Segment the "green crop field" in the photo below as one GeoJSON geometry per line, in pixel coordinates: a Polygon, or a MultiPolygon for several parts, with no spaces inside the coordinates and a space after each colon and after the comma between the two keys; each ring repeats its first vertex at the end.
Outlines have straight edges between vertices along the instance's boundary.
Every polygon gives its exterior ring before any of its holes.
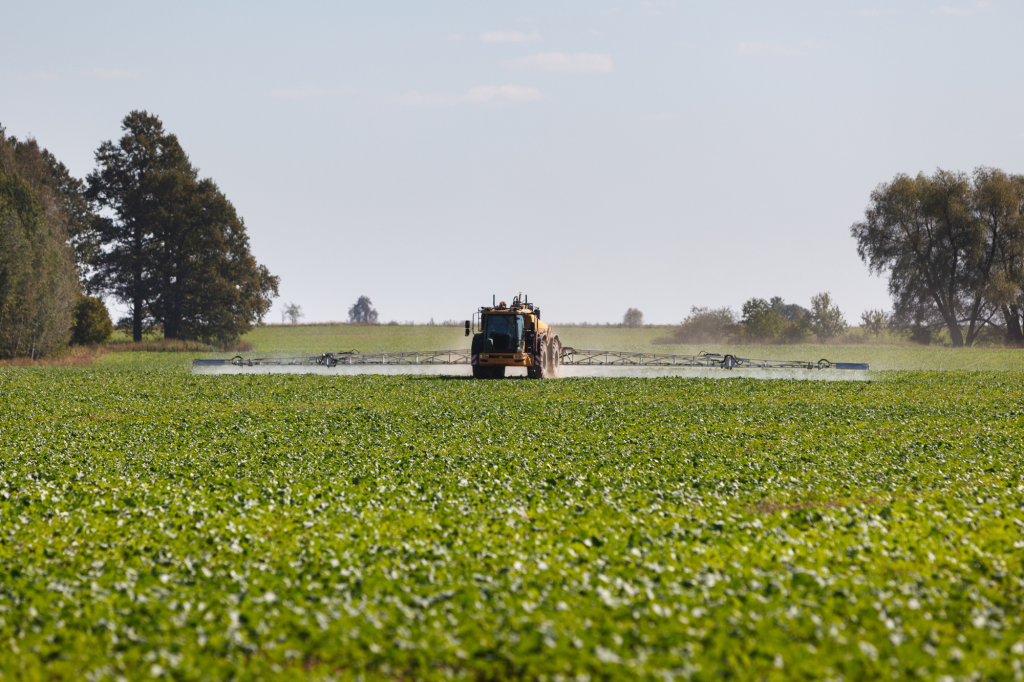
{"type": "MultiPolygon", "coordinates": [[[[713,381],[674,378],[474,381],[448,377],[192,376],[184,353],[111,353],[89,368],[0,368],[0,672],[4,679],[431,679],[591,681],[606,679],[1019,679],[1024,672],[1024,386],[1020,352],[851,346],[830,348],[846,357],[909,367],[963,363],[1002,371],[897,371],[877,373],[871,382],[713,381]]],[[[369,349],[372,343],[453,345],[460,330],[435,327],[400,340],[369,336],[360,343],[330,327],[299,342],[272,327],[251,335],[257,351],[369,349]]],[[[780,347],[799,358],[816,347],[780,347]]],[[[579,338],[618,331],[579,329],[579,338]]]]}

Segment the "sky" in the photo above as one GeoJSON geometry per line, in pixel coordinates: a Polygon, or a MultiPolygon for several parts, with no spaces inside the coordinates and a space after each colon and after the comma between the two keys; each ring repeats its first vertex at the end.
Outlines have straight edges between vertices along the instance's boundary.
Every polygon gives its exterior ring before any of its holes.
{"type": "Polygon", "coordinates": [[[870,274],[858,257],[849,226],[862,218],[873,188],[898,174],[993,167],[1024,173],[1024,2],[958,0],[907,2],[686,2],[678,1],[414,2],[7,2],[0,51],[0,125],[19,138],[34,137],[81,177],[91,172],[99,143],[120,138],[122,118],[136,108],[158,115],[205,177],[213,178],[244,218],[255,257],[281,279],[280,295],[267,319],[278,322],[284,302],[301,304],[307,321],[343,320],[360,294],[369,296],[383,321],[463,320],[483,304],[526,293],[550,322],[618,322],[628,306],[642,309],[647,323],[679,323],[695,305],[739,309],[748,298],[777,296],[805,306],[816,292],[828,291],[852,324],[866,308],[890,308],[885,279],[870,274]]]}

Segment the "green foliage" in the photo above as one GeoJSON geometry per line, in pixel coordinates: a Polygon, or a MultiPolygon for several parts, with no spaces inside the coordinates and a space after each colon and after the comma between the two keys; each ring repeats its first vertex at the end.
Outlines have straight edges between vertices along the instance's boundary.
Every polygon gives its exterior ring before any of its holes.
{"type": "Polygon", "coordinates": [[[773,381],[589,380],[474,382],[439,378],[266,376],[195,377],[173,369],[141,372],[88,370],[0,370],[0,576],[0,668],[25,679],[351,679],[363,674],[369,679],[687,679],[1001,679],[1024,661],[1024,554],[1024,373],[906,373],[865,384],[773,381]]]}
{"type": "Polygon", "coordinates": [[[211,179],[201,180],[175,136],[166,132],[158,117],[134,110],[123,121],[124,134],[117,144],[105,141],[96,152],[97,169],[88,177],[88,196],[110,215],[96,221],[98,242],[103,248],[98,257],[94,287],[110,293],[129,306],[133,339],[139,342],[146,330],[160,325],[166,338],[231,340],[246,332],[265,315],[278,291],[278,280],[250,254],[244,223],[211,179]]]}
{"type": "Polygon", "coordinates": [[[723,342],[733,338],[738,331],[735,313],[728,307],[713,309],[706,307],[693,306],[688,316],[674,332],[674,339],[681,343],[700,343],[723,342]]]}
{"type": "Polygon", "coordinates": [[[741,324],[744,336],[752,340],[769,341],[776,340],[780,338],[786,325],[786,320],[778,310],[774,309],[767,300],[759,298],[752,298],[743,304],[741,324]]]}
{"type": "Polygon", "coordinates": [[[71,308],[77,292],[77,274],[71,249],[67,245],[66,218],[54,193],[48,185],[49,171],[44,153],[34,141],[22,142],[5,136],[0,126],[0,357],[28,356],[33,359],[66,346],[71,324],[71,308]]]}
{"type": "Polygon", "coordinates": [[[879,185],[873,192],[864,220],[850,227],[860,256],[872,272],[889,275],[889,290],[894,299],[893,324],[916,334],[930,334],[929,328],[945,326],[954,346],[972,345],[992,319],[1002,316],[1008,341],[1024,343],[1024,334],[1021,330],[1024,319],[1024,175],[1009,175],[996,169],[978,167],[972,175],[938,169],[932,177],[920,172],[915,178],[901,173],[890,182],[879,185]]]}
{"type": "Polygon", "coordinates": [[[72,344],[86,346],[104,343],[113,335],[114,327],[107,308],[102,299],[97,297],[81,296],[76,303],[73,311],[72,344]]]}
{"type": "Polygon", "coordinates": [[[809,317],[809,330],[822,341],[828,341],[845,332],[848,326],[842,313],[832,301],[829,293],[824,292],[811,297],[811,311],[809,317]]]}
{"type": "Polygon", "coordinates": [[[876,340],[885,330],[888,323],[888,315],[882,310],[878,309],[864,310],[861,316],[862,325],[867,332],[875,336],[876,340]]]}
{"type": "Polygon", "coordinates": [[[775,296],[770,301],[771,308],[780,314],[785,321],[782,326],[779,338],[784,342],[792,344],[800,343],[812,334],[809,328],[811,312],[797,304],[786,304],[781,297],[775,296]]]}

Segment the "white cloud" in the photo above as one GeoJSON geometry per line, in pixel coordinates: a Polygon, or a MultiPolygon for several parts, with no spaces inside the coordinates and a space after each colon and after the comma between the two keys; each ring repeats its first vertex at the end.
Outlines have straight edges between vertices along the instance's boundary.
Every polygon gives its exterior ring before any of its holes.
{"type": "Polygon", "coordinates": [[[540,41],[540,36],[536,28],[533,28],[530,33],[525,33],[518,31],[493,31],[481,33],[479,39],[484,42],[514,43],[540,41]]]}
{"type": "Polygon", "coordinates": [[[898,10],[894,8],[877,8],[875,9],[868,9],[860,10],[857,14],[861,16],[871,17],[878,16],[886,16],[898,14],[898,10]]]}
{"type": "Polygon", "coordinates": [[[32,79],[39,81],[54,81],[59,80],[59,76],[55,73],[44,71],[37,71],[32,74],[32,79]]]}
{"type": "Polygon", "coordinates": [[[956,16],[967,16],[986,11],[990,7],[990,3],[986,0],[981,0],[973,3],[968,7],[951,7],[947,6],[939,9],[939,13],[956,16]]]}
{"type": "Polygon", "coordinates": [[[676,117],[675,113],[665,112],[660,112],[658,113],[650,114],[644,117],[647,121],[666,121],[675,119],[676,117]]]}
{"type": "Polygon", "coordinates": [[[605,55],[586,53],[569,54],[558,52],[543,53],[514,60],[507,64],[512,68],[526,70],[555,71],[566,73],[611,73],[614,69],[611,58],[605,55]]]}
{"type": "Polygon", "coordinates": [[[92,73],[93,76],[104,79],[121,79],[134,78],[139,76],[139,72],[119,69],[111,69],[95,68],[92,73]]]}
{"type": "Polygon", "coordinates": [[[405,106],[452,106],[462,104],[487,105],[528,103],[543,99],[542,93],[536,88],[514,85],[482,86],[473,88],[462,95],[446,95],[438,93],[423,93],[415,91],[401,95],[386,98],[385,101],[405,106]]]}

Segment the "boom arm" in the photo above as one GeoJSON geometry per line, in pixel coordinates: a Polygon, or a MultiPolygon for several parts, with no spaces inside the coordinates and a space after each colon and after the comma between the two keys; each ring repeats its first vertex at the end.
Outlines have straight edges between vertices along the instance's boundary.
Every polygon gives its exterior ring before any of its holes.
{"type": "MultiPolygon", "coordinates": [[[[696,355],[662,354],[622,351],[576,349],[571,347],[561,347],[558,364],[570,366],[635,366],[658,367],[699,367],[729,369],[740,368],[869,370],[867,363],[834,363],[822,358],[816,362],[799,360],[771,360],[744,358],[729,354],[715,354],[703,353],[696,355]]],[[[410,365],[471,365],[471,352],[467,350],[439,350],[435,351],[421,351],[366,353],[351,351],[325,353],[319,356],[308,356],[247,359],[239,356],[230,359],[208,360],[194,359],[193,366],[284,366],[288,365],[333,367],[338,365],[353,366],[410,365]]]]}

